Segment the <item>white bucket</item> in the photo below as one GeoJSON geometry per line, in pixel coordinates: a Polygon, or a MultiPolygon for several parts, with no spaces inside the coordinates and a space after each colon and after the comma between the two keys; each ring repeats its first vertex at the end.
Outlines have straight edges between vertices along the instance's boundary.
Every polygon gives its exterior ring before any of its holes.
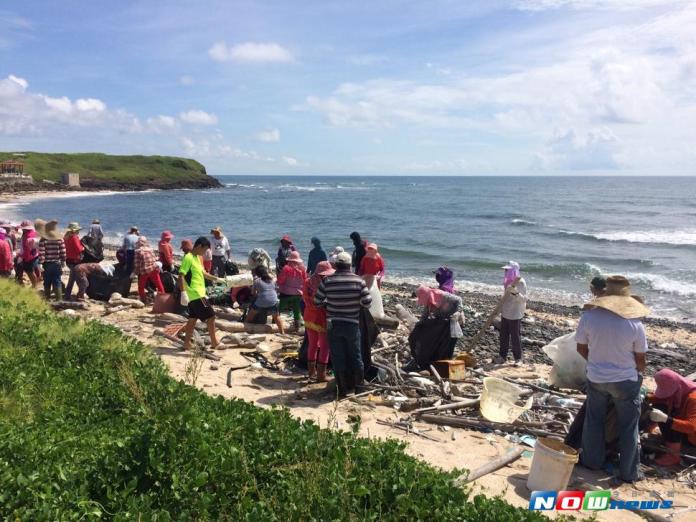
{"type": "Polygon", "coordinates": [[[566,489],[572,473],[574,466],[578,461],[578,452],[557,439],[539,438],[535,445],[532,463],[527,482],[527,488],[531,491],[561,491],[566,489]]]}

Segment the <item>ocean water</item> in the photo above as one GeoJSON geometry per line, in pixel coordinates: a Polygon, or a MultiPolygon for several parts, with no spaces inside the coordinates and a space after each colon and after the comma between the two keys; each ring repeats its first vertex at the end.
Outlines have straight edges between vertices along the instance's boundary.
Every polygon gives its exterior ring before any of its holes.
{"type": "Polygon", "coordinates": [[[320,237],[327,251],[336,246],[352,247],[348,236],[354,229],[379,246],[387,264],[387,277],[395,281],[431,281],[433,270],[444,263],[455,270],[460,288],[499,292],[502,279],[501,266],[510,259],[519,262],[534,298],[579,305],[587,297],[588,281],[596,274],[625,274],[657,315],[693,321],[696,316],[696,178],[542,177],[308,177],[218,176],[225,188],[221,190],[86,194],[25,202],[0,208],[0,216],[56,218],[64,224],[73,219],[85,223],[100,216],[107,235],[116,240],[133,223],[154,240],[164,228],[172,230],[178,240],[207,233],[212,226],[221,225],[229,238],[236,258],[242,260],[252,247],[265,247],[274,257],[278,239],[286,232],[291,235],[305,258],[313,235],[320,237]]]}

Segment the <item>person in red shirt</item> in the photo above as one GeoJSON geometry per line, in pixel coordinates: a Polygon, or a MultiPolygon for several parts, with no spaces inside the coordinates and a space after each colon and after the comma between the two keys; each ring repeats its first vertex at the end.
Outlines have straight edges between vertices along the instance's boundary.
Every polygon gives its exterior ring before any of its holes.
{"type": "Polygon", "coordinates": [[[653,404],[654,408],[650,413],[650,419],[658,424],[668,452],[654,460],[659,466],[674,466],[680,463],[680,452],[683,442],[696,446],[696,382],[688,380],[670,369],[662,369],[655,374],[656,389],[654,393],[648,396],[648,401],[653,404]]]}
{"type": "Polygon", "coordinates": [[[171,231],[165,230],[161,235],[161,239],[158,244],[159,260],[162,264],[162,270],[166,272],[171,272],[173,264],[173,249],[171,245],[171,241],[174,237],[171,231]]]}
{"type": "Polygon", "coordinates": [[[330,355],[327,333],[327,320],[326,309],[315,306],[314,299],[316,292],[324,277],[335,274],[335,270],[328,261],[321,261],[316,265],[314,273],[310,278],[305,280],[303,288],[303,297],[305,306],[304,313],[305,330],[308,338],[308,350],[307,354],[309,379],[316,378],[317,382],[327,382],[326,373],[330,355]]]}
{"type": "Polygon", "coordinates": [[[378,286],[381,285],[381,279],[383,278],[385,270],[385,264],[383,258],[378,252],[378,246],[373,243],[367,244],[366,255],[362,258],[359,269],[358,274],[362,276],[366,281],[369,288],[372,284],[372,282],[376,277],[378,286]]]}
{"type": "Polygon", "coordinates": [[[161,281],[159,269],[156,264],[156,258],[145,236],[140,236],[136,244],[134,263],[134,272],[138,277],[138,289],[140,300],[146,302],[146,285],[151,281],[158,293],[165,293],[162,281],[161,281]]]}
{"type": "Polygon", "coordinates": [[[10,241],[3,235],[5,234],[0,234],[0,277],[10,277],[11,275],[14,264],[13,253],[10,241]]]}
{"type": "Polygon", "coordinates": [[[69,276],[65,291],[65,299],[70,300],[73,288],[76,281],[75,267],[81,263],[84,249],[79,236],[80,228],[79,223],[75,222],[70,222],[64,236],[64,241],[66,253],[66,264],[69,269],[69,276]]]}

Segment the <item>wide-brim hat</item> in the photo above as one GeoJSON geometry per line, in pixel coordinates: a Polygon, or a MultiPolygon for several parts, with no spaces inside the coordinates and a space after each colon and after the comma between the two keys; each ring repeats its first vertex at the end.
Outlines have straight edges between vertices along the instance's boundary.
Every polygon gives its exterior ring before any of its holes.
{"type": "Polygon", "coordinates": [[[216,227],[211,229],[210,233],[213,234],[218,233],[221,235],[223,235],[223,231],[221,227],[219,226],[216,227]]]}
{"type": "Polygon", "coordinates": [[[132,232],[132,231],[139,232],[139,228],[136,226],[132,226],[128,229],[132,232]]]}
{"type": "Polygon", "coordinates": [[[100,219],[99,219],[96,218],[92,220],[92,224],[99,224],[101,223],[100,219]]]}
{"type": "Polygon", "coordinates": [[[286,261],[289,263],[302,263],[302,259],[298,251],[294,251],[289,254],[289,255],[286,261]]]}
{"type": "Polygon", "coordinates": [[[281,242],[286,241],[284,242],[292,243],[292,241],[289,235],[285,234],[281,239],[281,242]]]}
{"type": "Polygon", "coordinates": [[[43,232],[43,238],[50,240],[59,240],[63,239],[62,235],[58,229],[58,220],[50,220],[45,224],[43,232]]]}
{"type": "Polygon", "coordinates": [[[650,314],[651,310],[643,304],[643,298],[631,294],[631,289],[629,280],[622,276],[611,276],[607,278],[607,284],[604,296],[596,298],[585,305],[586,308],[602,308],[610,311],[626,319],[636,319],[644,317],[650,314]]]}
{"type": "Polygon", "coordinates": [[[334,274],[335,270],[328,261],[322,261],[317,264],[316,269],[314,273],[322,277],[328,276],[334,274]]]}
{"type": "MultiPolygon", "coordinates": [[[[20,225],[21,230],[33,230],[35,229],[35,225],[29,220],[23,220],[20,225]]],[[[39,221],[41,220],[36,220],[39,221]]]]}
{"type": "Polygon", "coordinates": [[[73,232],[79,232],[81,229],[80,224],[76,222],[72,222],[68,224],[67,230],[73,232]]]}
{"type": "Polygon", "coordinates": [[[519,270],[520,268],[520,264],[514,261],[509,261],[507,264],[501,267],[502,269],[507,270],[515,269],[519,270]]]}
{"type": "Polygon", "coordinates": [[[174,236],[172,232],[167,230],[162,232],[161,237],[162,240],[171,240],[174,236]]]}
{"type": "Polygon", "coordinates": [[[42,219],[36,219],[32,227],[31,223],[28,227],[24,224],[27,222],[23,222],[21,226],[23,230],[34,230],[38,233],[40,237],[44,237],[46,221],[42,219]]]}

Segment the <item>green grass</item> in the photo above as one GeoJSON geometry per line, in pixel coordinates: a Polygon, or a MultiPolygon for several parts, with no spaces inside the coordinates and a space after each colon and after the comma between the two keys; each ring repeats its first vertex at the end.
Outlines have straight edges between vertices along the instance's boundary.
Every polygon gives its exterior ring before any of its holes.
{"type": "Polygon", "coordinates": [[[510,506],[499,498],[473,497],[451,483],[455,473],[444,473],[405,454],[397,442],[377,442],[355,437],[352,433],[335,433],[293,418],[286,411],[261,409],[244,402],[211,397],[169,377],[163,364],[144,345],[105,325],[73,319],[50,312],[29,289],[21,289],[0,279],[0,500],[0,520],[285,520],[434,520],[505,521],[542,520],[540,515],[510,506]]]}
{"type": "Polygon", "coordinates": [[[26,158],[14,158],[11,152],[0,152],[0,161],[8,159],[18,159],[25,162],[25,171],[33,176],[35,181],[47,180],[56,182],[60,180],[63,173],[72,172],[79,173],[82,180],[122,183],[139,183],[159,185],[174,184],[207,179],[205,167],[197,161],[191,159],[165,156],[120,156],[97,153],[76,153],[72,154],[25,152],[26,158]]]}

